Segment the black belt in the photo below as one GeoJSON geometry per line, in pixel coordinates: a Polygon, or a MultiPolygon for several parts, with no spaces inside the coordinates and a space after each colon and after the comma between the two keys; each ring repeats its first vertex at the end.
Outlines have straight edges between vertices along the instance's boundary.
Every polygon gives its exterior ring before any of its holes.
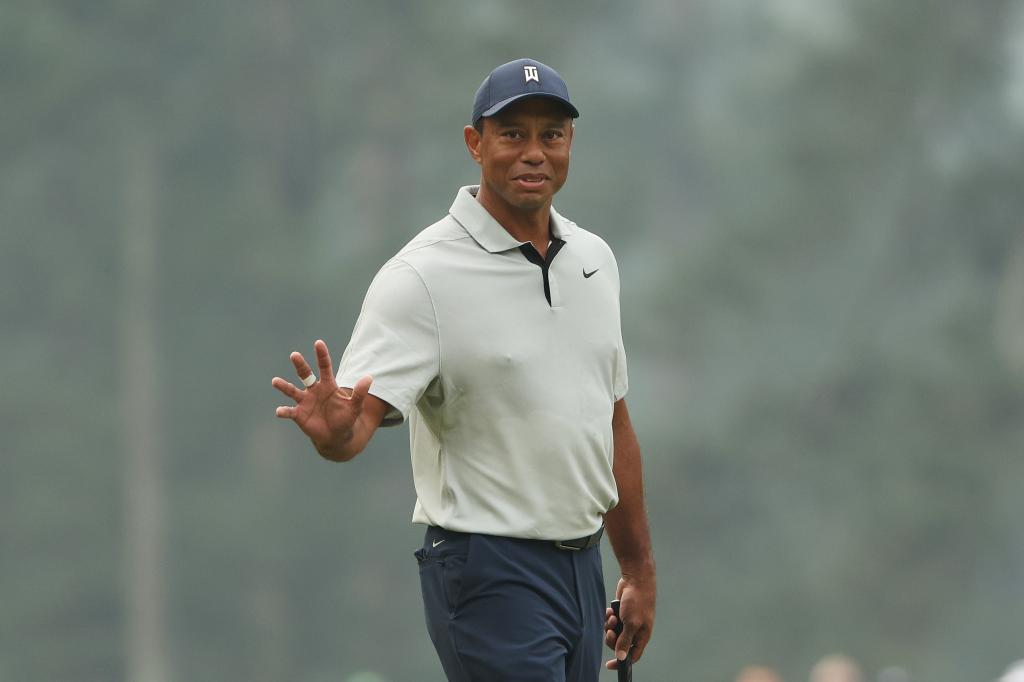
{"type": "Polygon", "coordinates": [[[599,544],[604,532],[604,525],[591,535],[569,540],[552,541],[556,548],[569,551],[581,551],[595,546],[599,544]]]}

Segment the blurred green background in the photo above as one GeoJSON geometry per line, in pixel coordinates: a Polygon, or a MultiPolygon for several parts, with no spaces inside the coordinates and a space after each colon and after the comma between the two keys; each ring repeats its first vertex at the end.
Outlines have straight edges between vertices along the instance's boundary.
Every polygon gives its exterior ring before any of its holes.
{"type": "Polygon", "coordinates": [[[248,0],[6,0],[0,7],[0,431],[0,680],[274,680],[388,682],[443,679],[423,623],[414,551],[423,530],[409,523],[413,500],[405,427],[381,433],[366,453],[345,466],[322,461],[292,424],[274,419],[273,375],[292,376],[287,356],[322,336],[339,357],[371,277],[417,231],[446,213],[457,187],[479,178],[461,140],[477,84],[499,62],[530,55],[561,71],[580,110],[570,179],[555,206],[608,241],[619,256],[633,417],[643,446],[661,592],[655,638],[637,673],[643,680],[729,681],[747,664],[773,665],[790,682],[804,679],[816,659],[839,650],[855,657],[872,681],[885,667],[900,666],[917,682],[991,681],[1024,650],[1024,4],[1017,0],[736,0],[339,2],[248,0]]]}

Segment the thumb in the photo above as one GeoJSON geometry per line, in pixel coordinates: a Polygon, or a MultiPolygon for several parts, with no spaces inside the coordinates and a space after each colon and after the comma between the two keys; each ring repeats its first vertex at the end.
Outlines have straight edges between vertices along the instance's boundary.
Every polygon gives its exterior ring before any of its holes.
{"type": "Polygon", "coordinates": [[[353,387],[350,397],[357,409],[361,407],[363,401],[368,393],[369,389],[373,382],[372,376],[366,375],[358,380],[353,387]]]}
{"type": "Polygon", "coordinates": [[[623,661],[630,652],[636,632],[636,627],[627,621],[623,621],[623,630],[616,643],[615,650],[615,656],[618,661],[623,661]]]}

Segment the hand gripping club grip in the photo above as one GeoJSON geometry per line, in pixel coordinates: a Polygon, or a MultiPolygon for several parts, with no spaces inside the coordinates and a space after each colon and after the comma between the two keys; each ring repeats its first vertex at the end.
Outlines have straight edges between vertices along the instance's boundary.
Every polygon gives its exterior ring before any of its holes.
{"type": "MultiPolygon", "coordinates": [[[[623,661],[619,661],[617,670],[619,682],[632,682],[632,645],[623,661]]],[[[620,617],[620,600],[613,600],[610,604],[616,620],[614,631],[617,637],[620,636],[623,630],[623,624],[620,617]]]]}

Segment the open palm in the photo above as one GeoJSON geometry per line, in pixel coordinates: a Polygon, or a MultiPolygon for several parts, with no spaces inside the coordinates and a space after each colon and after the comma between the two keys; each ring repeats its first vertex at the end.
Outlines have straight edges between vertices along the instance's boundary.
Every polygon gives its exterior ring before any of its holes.
{"type": "MultiPolygon", "coordinates": [[[[291,419],[313,442],[317,449],[323,452],[351,440],[353,430],[363,410],[363,403],[373,379],[368,376],[361,378],[352,389],[338,387],[334,375],[330,353],[324,341],[318,339],[314,345],[320,377],[313,383],[302,389],[279,377],[272,378],[272,385],[295,402],[295,406],[278,406],[275,414],[281,418],[291,419]]],[[[289,357],[304,385],[314,373],[301,353],[293,352],[289,357]]]]}

